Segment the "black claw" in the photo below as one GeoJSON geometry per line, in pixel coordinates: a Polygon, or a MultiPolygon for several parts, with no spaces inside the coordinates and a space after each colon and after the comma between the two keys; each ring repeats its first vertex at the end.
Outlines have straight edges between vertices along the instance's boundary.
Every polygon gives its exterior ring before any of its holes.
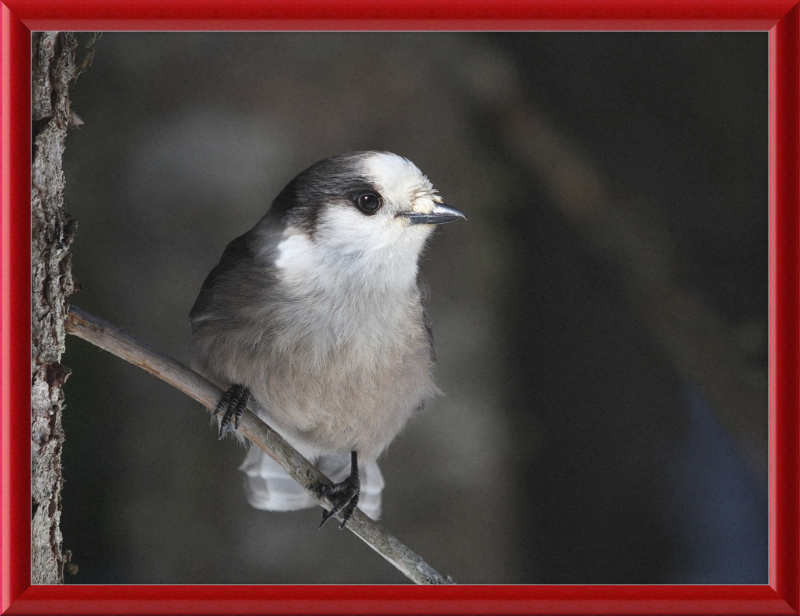
{"type": "Polygon", "coordinates": [[[357,507],[359,499],[359,494],[357,493],[350,501],[346,508],[344,510],[342,514],[342,522],[340,526],[339,525],[339,530],[342,530],[351,517],[357,507]]]}
{"type": "Polygon", "coordinates": [[[330,511],[324,510],[323,509],[322,520],[322,521],[317,529],[321,529],[334,514],[335,509],[330,511]]]}
{"type": "Polygon", "coordinates": [[[224,394],[217,406],[213,414],[214,417],[223,410],[227,409],[232,393],[233,388],[229,388],[224,394]]]}
{"type": "Polygon", "coordinates": [[[251,396],[249,389],[242,385],[233,385],[226,391],[213,414],[215,416],[224,409],[225,413],[220,423],[219,439],[221,440],[227,433],[230,429],[238,429],[240,420],[251,396]],[[230,424],[233,418],[233,425],[230,424]]]}
{"type": "Polygon", "coordinates": [[[323,509],[322,520],[319,527],[320,530],[329,520],[342,512],[342,522],[339,529],[343,529],[355,510],[359,501],[360,489],[360,480],[358,472],[357,457],[357,452],[353,451],[351,454],[351,473],[344,481],[330,486],[325,486],[322,491],[322,495],[327,496],[333,501],[335,500],[334,507],[329,511],[323,509]],[[333,495],[340,495],[333,499],[333,495]]]}

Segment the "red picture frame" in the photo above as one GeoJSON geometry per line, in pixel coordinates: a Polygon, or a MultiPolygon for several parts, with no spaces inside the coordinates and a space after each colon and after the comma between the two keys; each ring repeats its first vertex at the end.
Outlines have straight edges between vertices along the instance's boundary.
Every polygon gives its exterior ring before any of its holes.
{"type": "Polygon", "coordinates": [[[5,0],[0,7],[0,411],[0,611],[4,614],[309,614],[313,613],[436,614],[582,613],[588,614],[797,614],[800,609],[800,492],[799,473],[800,427],[799,398],[800,302],[800,4],[795,0],[524,0],[500,2],[489,0],[410,0],[392,4],[376,0],[236,0],[5,0]],[[769,336],[769,581],[768,585],[468,586],[30,586],[30,384],[28,372],[30,341],[30,32],[34,30],[551,30],[744,30],[769,32],[769,336]]]}

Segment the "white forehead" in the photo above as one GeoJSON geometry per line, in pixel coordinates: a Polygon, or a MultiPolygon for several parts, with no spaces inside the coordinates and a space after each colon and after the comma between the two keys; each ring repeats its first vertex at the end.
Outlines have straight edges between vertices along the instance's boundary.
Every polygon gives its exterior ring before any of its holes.
{"type": "Polygon", "coordinates": [[[395,154],[384,152],[376,152],[371,154],[364,159],[364,171],[385,199],[397,203],[414,200],[426,197],[434,197],[436,192],[430,182],[414,164],[407,159],[395,154]]]}

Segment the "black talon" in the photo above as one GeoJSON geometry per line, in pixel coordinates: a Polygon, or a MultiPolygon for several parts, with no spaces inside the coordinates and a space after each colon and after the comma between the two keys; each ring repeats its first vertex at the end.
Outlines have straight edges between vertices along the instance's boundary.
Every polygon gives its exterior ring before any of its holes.
{"type": "Polygon", "coordinates": [[[343,481],[332,486],[325,486],[321,494],[330,498],[336,494],[342,494],[335,499],[334,507],[329,511],[323,510],[322,521],[319,527],[321,529],[326,524],[328,520],[342,512],[342,522],[339,529],[343,529],[355,510],[359,501],[360,489],[360,480],[358,472],[357,457],[357,452],[353,451],[351,454],[351,471],[349,476],[343,481]]]}
{"type": "Polygon", "coordinates": [[[225,392],[223,396],[217,406],[212,416],[216,416],[218,413],[227,408],[231,395],[233,387],[225,392]]]}
{"type": "Polygon", "coordinates": [[[213,414],[215,416],[225,409],[225,413],[221,421],[220,426],[219,439],[221,440],[230,429],[232,429],[231,420],[233,417],[233,429],[238,429],[240,420],[251,396],[249,389],[242,385],[232,385],[224,394],[216,408],[213,414]]]}

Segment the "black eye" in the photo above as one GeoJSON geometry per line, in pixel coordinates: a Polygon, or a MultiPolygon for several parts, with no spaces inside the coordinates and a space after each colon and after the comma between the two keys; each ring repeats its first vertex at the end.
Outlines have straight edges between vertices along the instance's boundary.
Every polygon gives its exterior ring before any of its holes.
{"type": "Polygon", "coordinates": [[[381,205],[381,200],[379,196],[373,193],[361,194],[357,199],[357,206],[363,211],[367,213],[374,213],[381,205]]]}

